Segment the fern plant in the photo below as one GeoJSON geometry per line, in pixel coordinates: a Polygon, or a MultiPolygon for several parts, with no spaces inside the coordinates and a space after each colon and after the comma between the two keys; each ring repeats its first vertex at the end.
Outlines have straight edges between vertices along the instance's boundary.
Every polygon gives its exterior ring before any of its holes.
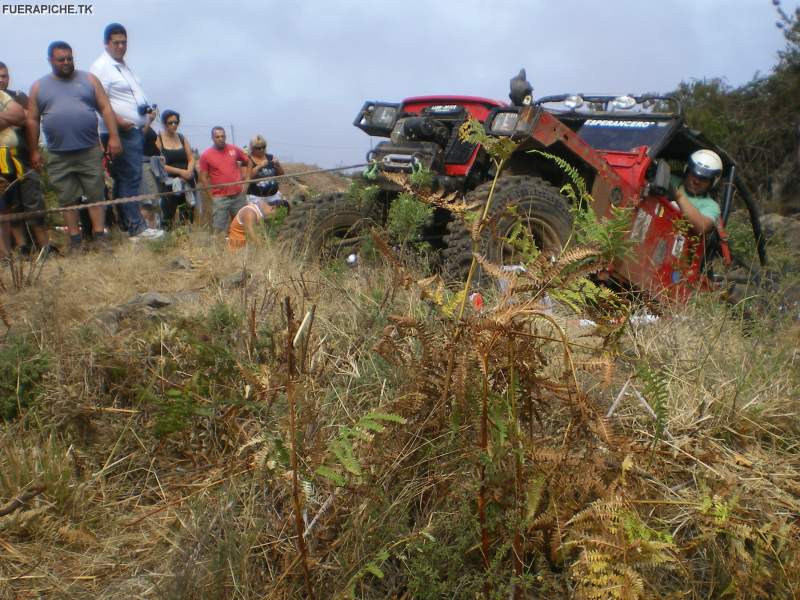
{"type": "Polygon", "coordinates": [[[357,456],[357,446],[359,442],[370,444],[375,434],[382,433],[386,430],[385,423],[405,424],[406,420],[402,417],[396,414],[380,412],[372,412],[362,416],[354,425],[340,427],[339,434],[331,440],[328,446],[329,455],[325,463],[316,469],[317,474],[339,486],[345,486],[350,478],[359,480],[363,473],[362,466],[357,456]]]}
{"type": "Polygon", "coordinates": [[[412,171],[409,177],[409,179],[413,187],[422,190],[432,190],[434,179],[434,174],[430,169],[426,168],[419,162],[414,162],[412,165],[412,171]]]}
{"type": "Polygon", "coordinates": [[[662,370],[654,368],[646,364],[642,364],[637,371],[636,375],[644,384],[643,396],[647,399],[655,415],[655,428],[653,441],[650,447],[654,448],[663,437],[667,418],[667,402],[669,397],[668,380],[662,370]]]}
{"type": "Polygon", "coordinates": [[[633,245],[627,237],[631,226],[631,209],[611,206],[610,215],[601,219],[592,208],[594,201],[586,186],[586,182],[577,169],[565,159],[554,154],[538,150],[531,150],[530,153],[538,155],[554,162],[570,181],[559,190],[569,199],[574,224],[573,233],[573,242],[578,245],[590,245],[598,248],[606,262],[628,256],[632,250],[633,245]]]}
{"type": "Polygon", "coordinates": [[[374,202],[380,191],[380,186],[373,184],[365,184],[358,180],[353,180],[348,189],[347,194],[357,205],[364,205],[374,202]]]}
{"type": "Polygon", "coordinates": [[[399,244],[406,244],[417,241],[422,228],[429,224],[433,215],[433,207],[421,202],[415,194],[403,192],[393,201],[389,209],[387,221],[387,229],[392,240],[399,244]]]}
{"type": "Polygon", "coordinates": [[[636,600],[645,597],[645,571],[671,569],[675,559],[675,547],[670,536],[653,529],[644,523],[636,513],[627,508],[620,499],[597,501],[573,517],[567,524],[569,535],[561,550],[568,553],[575,549],[580,550],[577,559],[571,564],[570,569],[577,587],[575,597],[581,600],[604,598],[626,600],[636,600]]]}

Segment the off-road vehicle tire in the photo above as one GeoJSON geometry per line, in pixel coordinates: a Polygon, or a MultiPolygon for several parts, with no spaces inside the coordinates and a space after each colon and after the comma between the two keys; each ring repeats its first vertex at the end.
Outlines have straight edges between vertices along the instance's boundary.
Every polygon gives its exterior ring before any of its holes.
{"type": "MultiPolygon", "coordinates": [[[[517,264],[509,247],[503,241],[520,218],[525,220],[537,246],[541,251],[556,253],[566,245],[572,233],[573,219],[567,201],[554,186],[541,178],[529,176],[507,176],[497,181],[491,207],[487,218],[489,222],[482,230],[479,251],[484,257],[497,264],[517,264]]],[[[448,223],[445,239],[444,261],[445,271],[449,276],[463,278],[468,272],[472,259],[473,247],[469,229],[459,218],[448,223]]],[[[491,181],[480,186],[468,194],[465,199],[465,203],[485,206],[491,187],[491,181]]]]}
{"type": "Polygon", "coordinates": [[[320,260],[343,258],[350,254],[358,245],[360,239],[372,226],[380,223],[381,207],[374,201],[358,201],[346,193],[329,193],[306,199],[292,200],[291,209],[283,223],[277,239],[291,246],[297,251],[308,258],[320,260]]]}

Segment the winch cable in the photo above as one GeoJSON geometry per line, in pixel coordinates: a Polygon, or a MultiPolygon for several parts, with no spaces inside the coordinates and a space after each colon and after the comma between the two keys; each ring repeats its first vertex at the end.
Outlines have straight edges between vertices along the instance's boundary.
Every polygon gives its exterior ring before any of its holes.
{"type": "MultiPolygon", "coordinates": [[[[169,196],[182,195],[188,192],[211,190],[215,188],[228,187],[237,185],[294,178],[307,175],[343,171],[369,166],[369,162],[326,169],[319,169],[266,177],[246,179],[222,184],[214,184],[189,188],[178,191],[168,191],[152,194],[143,194],[122,198],[92,202],[32,211],[4,214],[0,215],[0,223],[22,220],[44,215],[96,207],[110,206],[132,202],[138,202],[158,199],[169,196]]],[[[4,193],[6,193],[23,178],[18,178],[7,187],[4,193]]]]}

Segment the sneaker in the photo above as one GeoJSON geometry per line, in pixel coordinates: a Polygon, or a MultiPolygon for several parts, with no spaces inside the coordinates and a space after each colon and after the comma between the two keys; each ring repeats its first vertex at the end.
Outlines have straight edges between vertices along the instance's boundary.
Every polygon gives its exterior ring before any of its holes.
{"type": "Polygon", "coordinates": [[[151,241],[161,239],[165,235],[163,230],[150,228],[146,228],[139,233],[134,236],[130,236],[130,241],[136,241],[140,240],[151,241]]]}

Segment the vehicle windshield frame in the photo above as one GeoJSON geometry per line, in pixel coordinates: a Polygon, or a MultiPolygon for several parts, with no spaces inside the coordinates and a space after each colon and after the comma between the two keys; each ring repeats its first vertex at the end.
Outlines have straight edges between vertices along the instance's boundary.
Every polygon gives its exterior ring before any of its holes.
{"type": "Polygon", "coordinates": [[[577,118],[568,118],[564,115],[558,115],[560,119],[573,122],[576,133],[588,144],[599,151],[626,152],[633,152],[638,148],[644,146],[648,148],[648,155],[655,156],[665,147],[676,131],[681,125],[682,120],[678,116],[657,114],[647,115],[622,115],[618,113],[597,113],[595,114],[582,114],[577,118]],[[596,131],[617,132],[620,140],[626,139],[622,134],[626,132],[630,133],[627,139],[632,140],[630,143],[625,142],[614,144],[600,141],[599,136],[586,135],[595,129],[585,127],[589,120],[596,123],[601,121],[620,123],[619,125],[597,126],[596,131]],[[653,123],[649,126],[634,125],[638,123],[653,123]],[[652,132],[652,136],[641,135],[652,132]],[[621,123],[628,123],[631,125],[621,125],[621,123]]]}

